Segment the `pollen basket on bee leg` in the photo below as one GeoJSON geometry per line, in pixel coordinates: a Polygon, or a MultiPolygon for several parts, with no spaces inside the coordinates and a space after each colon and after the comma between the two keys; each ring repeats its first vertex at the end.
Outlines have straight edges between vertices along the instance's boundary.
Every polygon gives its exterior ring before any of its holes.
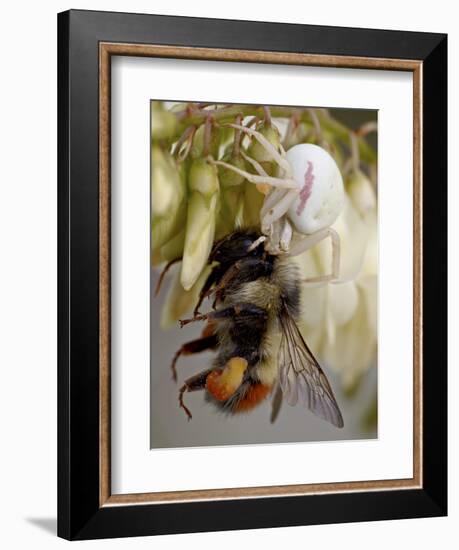
{"type": "Polygon", "coordinates": [[[206,389],[213,397],[219,401],[224,401],[233,395],[242,383],[243,377],[248,365],[247,360],[241,357],[232,357],[227,363],[223,369],[217,369],[213,371],[207,376],[206,383],[206,389]]]}

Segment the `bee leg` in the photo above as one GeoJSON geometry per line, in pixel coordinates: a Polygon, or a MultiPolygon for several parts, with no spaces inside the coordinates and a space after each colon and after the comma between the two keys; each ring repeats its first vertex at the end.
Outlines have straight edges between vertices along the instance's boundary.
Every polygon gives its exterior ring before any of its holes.
{"type": "Polygon", "coordinates": [[[206,314],[200,314],[192,318],[179,321],[181,327],[193,322],[202,320],[217,321],[232,318],[244,317],[244,320],[257,319],[261,318],[265,319],[267,316],[266,310],[250,303],[238,303],[223,309],[210,312],[206,314]]]}
{"type": "Polygon", "coordinates": [[[199,308],[202,304],[203,300],[211,294],[211,289],[214,284],[218,283],[222,276],[222,270],[221,266],[215,266],[209,275],[204,284],[200,292],[198,301],[194,309],[193,314],[194,316],[199,315],[199,308]]]}
{"type": "Polygon", "coordinates": [[[208,319],[208,314],[203,314],[197,313],[199,314],[195,314],[192,318],[181,320],[179,320],[180,328],[190,323],[198,321],[203,321],[208,319]]]}
{"type": "Polygon", "coordinates": [[[187,416],[188,420],[192,420],[192,415],[189,409],[188,408],[184,403],[183,399],[183,395],[188,389],[186,385],[183,385],[179,392],[179,404],[180,408],[183,408],[187,416]]]}
{"type": "Polygon", "coordinates": [[[272,264],[264,260],[257,258],[246,258],[237,261],[228,269],[217,286],[214,289],[216,296],[214,303],[214,310],[216,304],[223,298],[224,290],[230,285],[233,280],[237,278],[242,281],[246,279],[246,274],[252,280],[259,277],[268,276],[271,274],[273,269],[272,264]]]}
{"type": "Polygon", "coordinates": [[[218,302],[222,297],[225,288],[231,280],[233,280],[239,273],[241,269],[241,266],[243,262],[239,260],[230,267],[223,276],[217,286],[213,289],[213,293],[215,293],[215,298],[212,305],[212,308],[215,309],[218,302]]]}
{"type": "Polygon", "coordinates": [[[176,363],[180,356],[185,355],[190,355],[202,352],[203,351],[212,349],[216,347],[218,343],[217,336],[214,334],[212,334],[184,343],[181,347],[175,354],[172,361],[171,367],[173,380],[177,382],[177,378],[176,363]]]}
{"type": "Polygon", "coordinates": [[[244,317],[245,322],[246,321],[262,319],[266,320],[268,314],[264,309],[248,302],[241,302],[241,303],[221,309],[207,313],[203,313],[189,319],[181,319],[179,322],[181,328],[190,323],[194,323],[196,321],[220,321],[224,319],[231,319],[237,317],[244,317]]]}
{"type": "Polygon", "coordinates": [[[296,189],[291,189],[278,197],[280,197],[277,203],[274,204],[268,209],[263,208],[261,216],[261,227],[265,230],[287,213],[291,205],[298,196],[298,188],[294,188],[296,189]]]}
{"type": "Polygon", "coordinates": [[[189,420],[191,421],[192,415],[189,409],[185,404],[183,399],[184,393],[189,392],[198,391],[204,389],[206,385],[206,381],[207,377],[213,369],[207,369],[188,379],[185,382],[179,391],[179,395],[178,399],[180,408],[183,408],[189,420]]]}

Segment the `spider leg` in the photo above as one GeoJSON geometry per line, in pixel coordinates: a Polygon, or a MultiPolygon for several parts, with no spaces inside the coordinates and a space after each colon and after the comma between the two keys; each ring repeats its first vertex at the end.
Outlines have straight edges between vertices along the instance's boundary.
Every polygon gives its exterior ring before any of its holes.
{"type": "Polygon", "coordinates": [[[266,184],[274,187],[292,189],[298,189],[298,185],[296,181],[292,179],[281,178],[269,176],[254,175],[244,170],[242,170],[230,164],[223,161],[217,161],[209,158],[209,162],[215,165],[222,166],[242,176],[250,182],[256,184],[266,184]]]}
{"type": "Polygon", "coordinates": [[[282,157],[282,158],[286,159],[286,152],[282,144],[280,142],[279,144],[279,151],[282,157]]]}
{"type": "Polygon", "coordinates": [[[292,246],[289,253],[292,257],[300,254],[311,248],[326,238],[330,236],[332,247],[332,266],[330,274],[309,278],[303,280],[304,283],[323,283],[336,281],[339,277],[340,265],[340,239],[338,233],[330,227],[328,227],[313,234],[305,237],[299,242],[292,246]]]}
{"type": "Polygon", "coordinates": [[[293,202],[296,198],[298,194],[298,189],[291,189],[282,196],[275,196],[272,201],[273,203],[275,198],[279,197],[276,203],[271,206],[266,212],[264,206],[261,214],[261,224],[262,230],[270,227],[273,223],[281,218],[288,210],[293,202]]]}
{"type": "Polygon", "coordinates": [[[250,157],[245,153],[242,151],[240,151],[241,156],[250,164],[251,164],[258,174],[262,176],[268,176],[268,175],[261,165],[254,159],[250,157]]]}
{"type": "MultiPolygon", "coordinates": [[[[251,165],[260,176],[269,177],[269,175],[264,169],[259,162],[252,158],[242,151],[240,151],[241,156],[251,165]]],[[[270,188],[266,189],[266,184],[261,185],[259,184],[258,183],[257,187],[260,192],[266,195],[268,192],[269,194],[269,189],[270,188]]]]}
{"type": "Polygon", "coordinates": [[[282,168],[289,179],[292,178],[292,171],[289,163],[276,148],[273,144],[268,141],[261,133],[248,127],[235,124],[228,124],[231,128],[237,129],[255,138],[265,149],[271,156],[281,169],[282,168]]]}
{"type": "Polygon", "coordinates": [[[289,190],[283,189],[274,189],[266,196],[260,212],[260,218],[263,218],[266,214],[268,210],[269,210],[283,198],[288,191],[289,190]]]}
{"type": "Polygon", "coordinates": [[[292,226],[286,217],[281,219],[281,228],[279,241],[280,249],[286,253],[289,249],[292,238],[293,232],[292,226]]]}

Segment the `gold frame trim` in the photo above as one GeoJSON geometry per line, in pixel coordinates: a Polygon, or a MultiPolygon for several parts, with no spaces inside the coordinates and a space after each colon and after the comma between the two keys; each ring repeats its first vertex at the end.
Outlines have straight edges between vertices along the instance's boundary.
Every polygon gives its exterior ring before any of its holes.
{"type": "Polygon", "coordinates": [[[99,273],[100,296],[99,303],[100,327],[99,343],[100,357],[100,476],[99,507],[125,505],[212,500],[308,495],[344,492],[355,492],[422,488],[422,324],[422,61],[410,60],[256,51],[132,44],[101,42],[99,48],[99,251],[100,268],[99,273]],[[414,255],[413,260],[414,291],[413,298],[413,398],[413,477],[408,479],[374,480],[353,482],[256,487],[111,495],[110,422],[110,181],[110,107],[111,59],[113,55],[278,64],[405,71],[413,72],[413,213],[414,217],[413,234],[414,255]]]}

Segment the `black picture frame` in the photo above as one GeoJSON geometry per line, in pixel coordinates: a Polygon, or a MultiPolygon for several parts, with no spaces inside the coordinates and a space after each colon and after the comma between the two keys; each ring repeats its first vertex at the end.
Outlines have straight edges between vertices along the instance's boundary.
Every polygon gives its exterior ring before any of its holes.
{"type": "Polygon", "coordinates": [[[58,14],[58,535],[70,540],[346,522],[440,516],[447,515],[447,230],[447,36],[443,34],[314,26],[71,10],[58,14]],[[423,311],[422,344],[423,369],[422,374],[422,487],[414,489],[383,490],[313,495],[111,506],[100,506],[99,268],[99,44],[105,42],[170,45],[192,47],[268,51],[391,59],[418,60],[422,62],[422,175],[423,187],[422,218],[425,229],[422,234],[422,305],[423,311]]]}

